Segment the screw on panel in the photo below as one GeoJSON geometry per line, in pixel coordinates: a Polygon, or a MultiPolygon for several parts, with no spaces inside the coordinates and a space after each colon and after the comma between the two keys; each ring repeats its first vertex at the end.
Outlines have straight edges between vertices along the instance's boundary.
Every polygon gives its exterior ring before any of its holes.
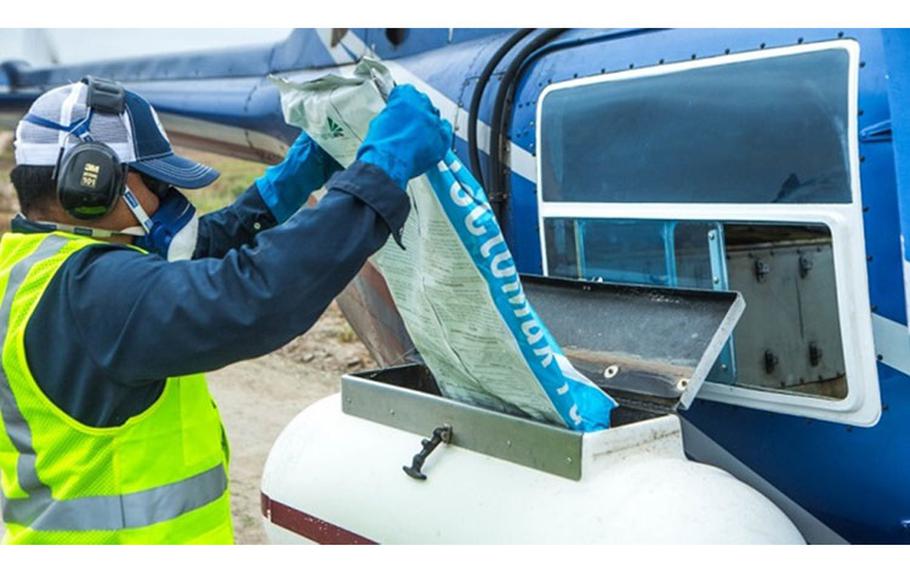
{"type": "Polygon", "coordinates": [[[614,377],[618,374],[619,370],[619,366],[614,364],[609,366],[604,369],[603,375],[606,379],[610,379],[614,377]]]}
{"type": "Polygon", "coordinates": [[[754,263],[754,273],[755,277],[758,282],[763,282],[766,276],[770,273],[771,269],[770,265],[769,265],[760,259],[756,259],[754,263]]]}
{"type": "Polygon", "coordinates": [[[799,255],[799,273],[801,279],[805,279],[814,267],[814,263],[813,259],[809,257],[804,255],[799,255]]]}
{"type": "Polygon", "coordinates": [[[769,349],[764,352],[764,369],[767,374],[772,374],[775,370],[779,363],[779,359],[775,353],[769,349]]]}
{"type": "Polygon", "coordinates": [[[817,342],[813,341],[809,343],[808,350],[809,362],[811,367],[817,367],[822,359],[823,353],[822,349],[818,346],[817,342]]]}

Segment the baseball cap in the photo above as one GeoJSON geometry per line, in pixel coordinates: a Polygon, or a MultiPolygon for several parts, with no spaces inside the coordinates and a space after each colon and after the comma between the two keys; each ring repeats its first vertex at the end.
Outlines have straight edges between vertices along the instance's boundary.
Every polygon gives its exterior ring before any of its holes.
{"type": "MultiPolygon", "coordinates": [[[[174,153],[166,134],[154,109],[144,98],[129,90],[125,90],[124,109],[119,115],[95,111],[91,118],[88,131],[94,141],[106,143],[118,156],[121,162],[138,171],[182,189],[198,189],[211,184],[221,174],[214,169],[174,153]]],[[[62,145],[68,150],[78,142],[79,138],[50,125],[55,124],[66,128],[78,126],[86,117],[88,112],[86,101],[88,86],[80,82],[59,87],[46,92],[36,99],[29,110],[30,120],[21,120],[16,128],[15,147],[15,160],[18,165],[56,165],[62,145]]]]}

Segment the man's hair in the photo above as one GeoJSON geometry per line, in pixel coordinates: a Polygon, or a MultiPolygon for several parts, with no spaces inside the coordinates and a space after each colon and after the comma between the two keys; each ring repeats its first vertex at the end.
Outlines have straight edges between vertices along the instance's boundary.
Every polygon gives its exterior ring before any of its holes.
{"type": "Polygon", "coordinates": [[[16,191],[22,213],[28,216],[33,213],[44,213],[48,211],[56,200],[56,184],[53,178],[54,166],[17,165],[10,173],[10,179],[16,191]]]}

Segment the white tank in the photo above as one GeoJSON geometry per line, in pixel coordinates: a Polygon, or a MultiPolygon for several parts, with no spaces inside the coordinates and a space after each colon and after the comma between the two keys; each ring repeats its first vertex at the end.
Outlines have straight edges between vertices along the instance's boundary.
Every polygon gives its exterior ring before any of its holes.
{"type": "Polygon", "coordinates": [[[272,543],[746,543],[805,543],[794,524],[764,496],[720,469],[685,459],[679,421],[673,414],[641,420],[591,434],[577,434],[399,388],[382,384],[378,392],[365,380],[345,376],[342,393],[322,400],[302,411],[279,436],[267,460],[262,482],[264,524],[272,543]],[[422,467],[427,479],[419,482],[403,472],[433,429],[418,423],[452,425],[452,443],[436,447],[422,467]]]}

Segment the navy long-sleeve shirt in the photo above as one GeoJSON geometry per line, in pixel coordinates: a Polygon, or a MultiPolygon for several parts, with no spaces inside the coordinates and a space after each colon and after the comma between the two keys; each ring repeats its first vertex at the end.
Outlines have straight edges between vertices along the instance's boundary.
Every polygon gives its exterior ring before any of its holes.
{"type": "MultiPolygon", "coordinates": [[[[160,257],[113,245],[87,247],[69,257],[53,278],[28,323],[25,334],[26,357],[37,384],[57,406],[82,423],[93,426],[116,426],[149,407],[159,397],[167,377],[207,371],[273,351],[310,328],[366,261],[392,234],[397,236],[409,212],[409,198],[380,168],[358,162],[333,176],[326,185],[328,191],[316,207],[303,209],[279,226],[254,185],[232,205],[200,218],[199,237],[194,259],[169,263],[160,257]]],[[[21,224],[12,230],[30,230],[21,224]]]]}

